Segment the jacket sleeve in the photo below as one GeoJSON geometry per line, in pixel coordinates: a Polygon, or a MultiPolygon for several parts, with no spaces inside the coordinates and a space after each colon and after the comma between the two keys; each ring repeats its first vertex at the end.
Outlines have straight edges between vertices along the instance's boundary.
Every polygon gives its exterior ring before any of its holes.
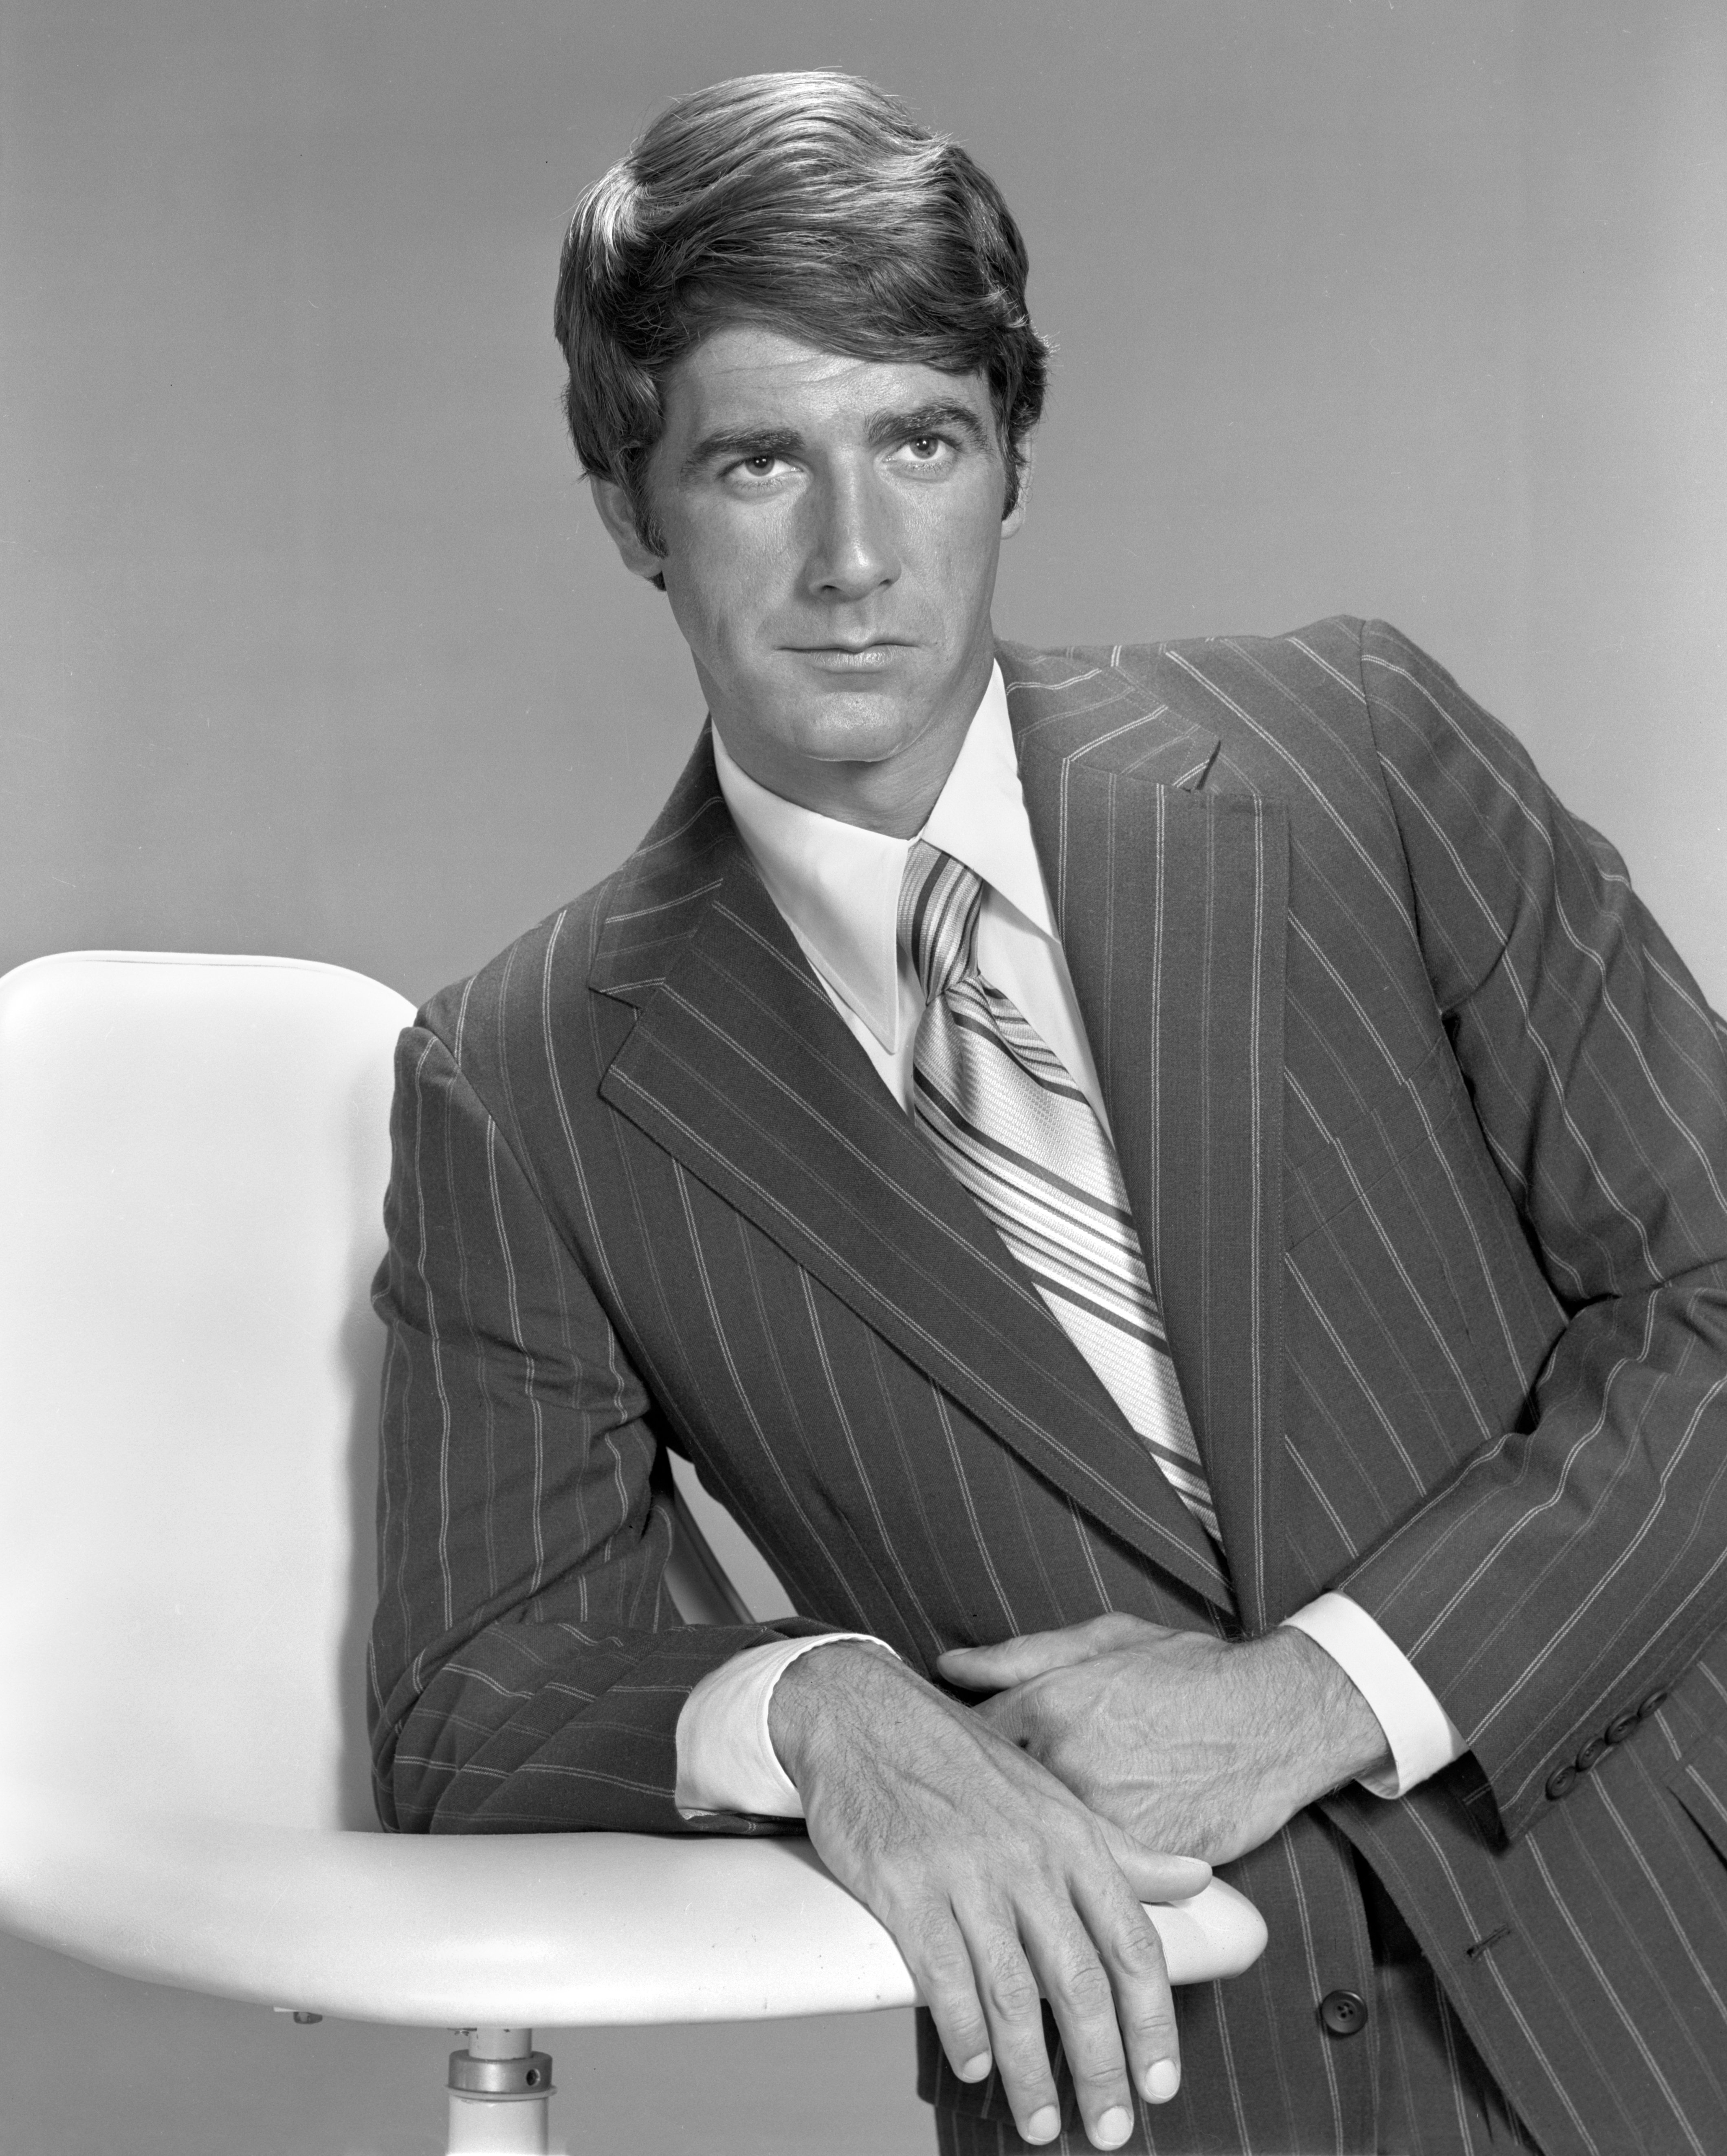
{"type": "Polygon", "coordinates": [[[1483,1133],[1565,1322],[1539,1376],[1525,1424],[1489,1444],[1338,1585],[1369,1610],[1408,1656],[1457,1724],[1491,1787],[1503,1832],[1519,1833],[1635,1720],[1637,1708],[1675,1681],[1727,1621],[1727,1070],[1722,1024],[1632,890],[1617,855],[1553,798],[1520,747],[1437,666],[1380,624],[1364,632],[1360,673],[1369,718],[1410,870],[1423,957],[1483,1133]]]}
{"type": "Polygon", "coordinates": [[[386,1828],[424,1832],[594,1829],[764,1831],[745,1818],[682,1820],[674,1807],[676,1719],[690,1690],[742,1648],[823,1628],[797,1620],[762,1626],[685,1626],[662,1582],[672,1533],[671,1497],[650,1399],[578,1265],[554,1229],[503,1136],[438,1035],[422,1024],[404,1031],[398,1051],[386,1256],[373,1291],[389,1336],[383,1395],[378,1511],[380,1593],[372,1642],[370,1706],[376,1800],[386,1828]]]}

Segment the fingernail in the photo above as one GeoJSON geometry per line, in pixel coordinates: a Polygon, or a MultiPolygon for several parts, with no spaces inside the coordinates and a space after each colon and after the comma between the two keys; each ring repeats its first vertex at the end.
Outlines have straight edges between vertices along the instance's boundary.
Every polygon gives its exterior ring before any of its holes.
{"type": "Polygon", "coordinates": [[[1041,2143],[1053,2138],[1060,2129],[1060,2115],[1056,2107],[1047,2105],[1039,2108],[1031,2117],[1025,2130],[1025,2138],[1035,2143],[1041,2143]]]}
{"type": "Polygon", "coordinates": [[[1145,2079],[1145,2093],[1149,2101],[1160,2103],[1167,2102],[1174,2097],[1180,2086],[1180,2068],[1175,2061],[1168,2058],[1156,2061],[1148,2070],[1145,2079]]]}
{"type": "Polygon", "coordinates": [[[989,2074],[991,2065],[991,2055],[986,2051],[974,2055],[965,2061],[958,2070],[959,2076],[964,2082],[970,2082],[980,2080],[989,2074]]]}
{"type": "Polygon", "coordinates": [[[1133,2128],[1133,2121],[1130,2112],[1119,2107],[1112,2107],[1099,2118],[1093,2130],[1093,2139],[1103,2148],[1115,2148],[1127,2139],[1133,2128]]]}

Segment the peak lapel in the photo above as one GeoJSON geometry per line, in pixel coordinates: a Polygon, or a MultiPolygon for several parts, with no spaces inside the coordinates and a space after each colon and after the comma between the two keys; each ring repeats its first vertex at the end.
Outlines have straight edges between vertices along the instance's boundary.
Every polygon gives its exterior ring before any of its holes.
{"type": "Polygon", "coordinates": [[[1288,839],[1282,806],[1208,783],[1217,747],[1216,735],[1113,667],[1004,653],[1025,798],[1111,1117],[1125,1183],[1144,1240],[1180,1378],[1214,1493],[1243,1623],[1256,1631],[1284,1613],[1278,1589],[1276,1489],[1282,1457],[1281,1378],[1282,1009],[1288,839]]]}
{"type": "Polygon", "coordinates": [[[1216,1602],[1230,1599],[1214,1556],[1101,1387],[976,1209],[893,1102],[814,976],[750,862],[720,798],[705,747],[643,851],[621,875],[590,973],[590,986],[636,1005],[640,1015],[600,1084],[606,1101],[763,1229],[1023,1458],[1112,1532],[1216,1602]]]}

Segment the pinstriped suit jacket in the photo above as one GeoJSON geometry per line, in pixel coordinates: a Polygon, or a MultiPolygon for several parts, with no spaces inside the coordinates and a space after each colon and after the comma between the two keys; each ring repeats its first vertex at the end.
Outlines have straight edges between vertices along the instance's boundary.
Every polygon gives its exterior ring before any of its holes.
{"type": "MultiPolygon", "coordinates": [[[[1376,2039],[1334,2045],[1314,2025],[1318,1995],[1370,1978],[1351,1845],[1379,1872],[1511,2099],[1549,2152],[1727,2149],[1727,1063],[1722,1029],[1601,840],[1555,803],[1516,744],[1435,665],[1386,628],[1334,619],[1289,637],[1002,657],[1031,820],[1223,1530],[1229,1577],[1033,1289],[889,1097],[812,975],[740,846],[702,741],[657,825],[619,871],[429,1004],[401,1042],[382,1311],[388,1324],[373,1710],[380,1810],[403,1830],[683,1829],[671,1803],[677,1712],[703,1673],[774,1630],[871,1630],[926,1670],[940,1649],[1125,1609],[1169,1624],[1255,1632],[1329,1585],[1354,1595],[1410,1655],[1471,1746],[1452,1768],[1395,1804],[1346,1791],[1230,1870],[1267,1913],[1273,1943],[1255,1972],[1183,1994],[1184,2092],[1156,2128],[1171,2144],[1274,2150],[1367,2146],[1376,2039]],[[777,1628],[682,1629],[663,1597],[667,1445],[684,1450],[758,1537],[808,1617],[777,1628]]],[[[929,2066],[934,2097],[966,2108],[1000,2104],[929,2066]]]]}

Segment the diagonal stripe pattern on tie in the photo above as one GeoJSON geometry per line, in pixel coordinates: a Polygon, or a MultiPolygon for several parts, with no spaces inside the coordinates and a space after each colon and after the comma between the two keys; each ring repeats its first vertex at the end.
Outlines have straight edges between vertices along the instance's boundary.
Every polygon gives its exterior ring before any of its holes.
{"type": "Polygon", "coordinates": [[[977,972],[974,945],[984,886],[973,870],[920,839],[908,854],[898,908],[898,937],[928,998],[914,1048],[914,1118],[945,1164],[975,1199],[1214,1543],[1219,1539],[1216,1510],[1181,1394],[1113,1145],[1082,1090],[1015,1006],[977,972]]]}

